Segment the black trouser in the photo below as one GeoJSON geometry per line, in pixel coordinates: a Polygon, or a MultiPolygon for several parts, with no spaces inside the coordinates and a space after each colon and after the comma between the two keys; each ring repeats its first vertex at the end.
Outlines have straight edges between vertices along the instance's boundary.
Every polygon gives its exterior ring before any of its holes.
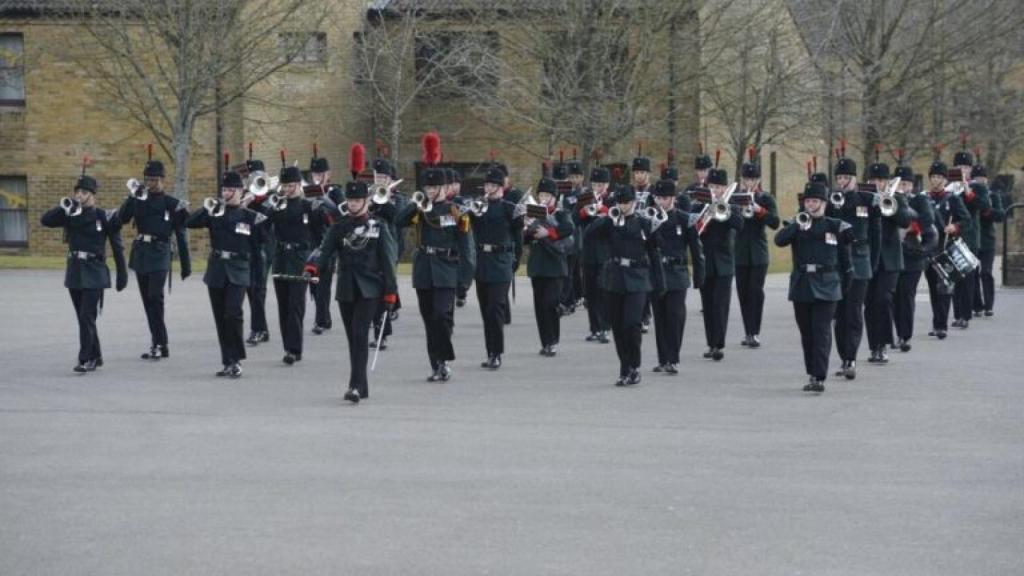
{"type": "Polygon", "coordinates": [[[612,329],[617,354],[620,361],[620,377],[627,377],[632,369],[639,369],[641,362],[641,352],[642,336],[641,327],[644,304],[647,300],[647,292],[606,292],[607,312],[612,329]]]}
{"type": "Polygon", "coordinates": [[[320,274],[320,282],[310,285],[311,295],[313,296],[315,307],[315,325],[327,328],[331,328],[333,324],[330,309],[332,286],[335,266],[332,261],[320,274]]]}
{"type": "Polygon", "coordinates": [[[741,307],[741,313],[746,335],[760,335],[765,297],[764,287],[768,266],[736,266],[736,280],[738,300],[741,307]]]}
{"type": "MultiPolygon", "coordinates": [[[[381,330],[383,330],[383,339],[390,337],[393,332],[392,323],[390,319],[385,320],[385,315],[387,308],[382,299],[377,299],[374,305],[375,309],[373,313],[372,322],[374,330],[374,335],[375,341],[381,340],[381,330]]],[[[399,308],[396,302],[395,309],[399,308]]]]}
{"type": "Polygon", "coordinates": [[[558,311],[558,306],[562,293],[564,277],[532,277],[531,281],[533,289],[533,301],[536,321],[542,347],[545,347],[558,344],[560,340],[560,319],[558,311]]]}
{"type": "Polygon", "coordinates": [[[168,270],[145,273],[136,273],[137,280],[149,327],[152,345],[166,346],[168,342],[167,330],[164,320],[164,303],[163,286],[167,279],[168,270]]]}
{"type": "Polygon", "coordinates": [[[455,360],[455,355],[451,339],[453,326],[451,320],[453,312],[455,296],[455,288],[433,288],[431,289],[417,289],[419,310],[425,327],[426,335],[428,356],[433,369],[437,368],[441,362],[455,360]]]}
{"type": "Polygon", "coordinates": [[[925,275],[928,286],[932,312],[932,322],[933,330],[940,330],[944,331],[948,329],[948,320],[949,312],[952,296],[946,286],[940,279],[937,273],[930,267],[926,270],[925,275]]]}
{"type": "Polygon", "coordinates": [[[356,390],[361,398],[368,398],[368,380],[367,373],[369,328],[376,310],[376,303],[380,298],[362,298],[356,285],[354,299],[350,302],[339,302],[340,311],[348,343],[350,369],[349,388],[356,390]]]}
{"type": "Polygon", "coordinates": [[[563,282],[560,299],[561,303],[565,306],[573,306],[579,298],[578,294],[581,289],[582,280],[580,276],[580,262],[578,254],[567,254],[568,275],[563,282]]]}
{"type": "Polygon", "coordinates": [[[871,350],[878,350],[887,345],[892,345],[893,299],[900,272],[894,271],[877,271],[870,281],[865,306],[865,317],[869,346],[871,350]]]}
{"type": "MultiPolygon", "coordinates": [[[[265,304],[267,292],[267,281],[266,274],[261,277],[254,275],[250,285],[245,291],[248,297],[251,319],[251,330],[255,332],[269,332],[266,316],[266,308],[265,304]]],[[[256,256],[262,258],[262,252],[256,256]]]]}
{"type": "Polygon", "coordinates": [[[980,268],[976,275],[975,294],[973,301],[973,310],[977,312],[993,310],[995,287],[993,272],[995,254],[995,250],[986,250],[978,252],[978,257],[980,261],[980,268]]]}
{"type": "Polygon", "coordinates": [[[243,337],[243,316],[242,303],[245,296],[246,287],[227,283],[223,288],[208,287],[209,295],[221,353],[221,361],[223,365],[227,366],[246,358],[243,337]]]}
{"type": "Polygon", "coordinates": [[[831,324],[837,308],[836,302],[818,300],[811,303],[793,303],[795,316],[800,331],[806,374],[822,381],[826,378],[828,373],[829,357],[831,352],[832,340],[831,324]]]}
{"type": "Polygon", "coordinates": [[[476,291],[484,328],[485,346],[488,357],[492,355],[499,355],[504,353],[504,322],[507,317],[509,282],[482,282],[476,281],[476,291]]]}
{"type": "Polygon", "coordinates": [[[969,274],[962,280],[956,284],[953,299],[954,318],[960,320],[968,320],[972,319],[973,303],[975,293],[976,277],[979,271],[975,270],[969,274]]]}
{"type": "Polygon", "coordinates": [[[589,331],[593,333],[609,330],[606,315],[605,291],[600,287],[600,276],[602,268],[602,264],[585,264],[583,267],[585,296],[587,304],[589,331]]]}
{"type": "Polygon", "coordinates": [[[845,361],[855,361],[863,335],[864,327],[864,306],[869,283],[870,280],[856,279],[848,275],[843,278],[843,299],[836,305],[835,324],[835,338],[837,346],[837,351],[841,359],[845,361]]]}
{"type": "Polygon", "coordinates": [[[653,302],[655,331],[659,365],[680,363],[679,356],[686,320],[686,306],[685,302],[687,289],[683,288],[678,290],[669,290],[659,298],[653,292],[650,297],[653,302]]]}
{"type": "Polygon", "coordinates": [[[913,335],[915,310],[916,306],[915,302],[918,286],[923,271],[917,270],[904,270],[899,276],[894,303],[894,314],[896,334],[899,339],[909,341],[913,335]]]}
{"type": "Polygon", "coordinates": [[[306,306],[306,284],[299,282],[292,282],[280,280],[273,280],[277,304],[280,329],[284,350],[289,353],[301,355],[303,348],[303,325],[306,306]]]}
{"type": "Polygon", "coordinates": [[[704,283],[700,290],[702,303],[706,340],[709,348],[723,349],[725,344],[731,296],[731,289],[733,276],[714,276],[706,278],[704,283]]]}
{"type": "Polygon", "coordinates": [[[78,355],[78,360],[80,364],[101,358],[102,356],[96,323],[98,309],[103,293],[103,289],[69,289],[70,296],[75,310],[79,328],[80,349],[78,355]]]}

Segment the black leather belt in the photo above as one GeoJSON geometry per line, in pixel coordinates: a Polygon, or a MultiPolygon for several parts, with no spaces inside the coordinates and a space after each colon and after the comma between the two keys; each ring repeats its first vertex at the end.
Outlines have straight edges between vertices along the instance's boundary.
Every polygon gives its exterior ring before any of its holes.
{"type": "Polygon", "coordinates": [[[280,240],[277,244],[281,249],[289,251],[294,250],[298,250],[307,249],[308,247],[305,243],[299,242],[280,242],[280,240]]]}
{"type": "Polygon", "coordinates": [[[685,259],[680,257],[674,256],[662,256],[661,260],[663,264],[676,265],[684,265],[687,263],[685,259]]]}
{"type": "Polygon", "coordinates": [[[71,259],[91,261],[100,261],[104,259],[101,255],[85,251],[68,251],[68,258],[71,259]]]}
{"type": "Polygon", "coordinates": [[[457,258],[459,254],[457,250],[445,248],[441,248],[432,246],[421,246],[420,250],[429,255],[436,255],[451,258],[457,258]]]}
{"type": "Polygon", "coordinates": [[[815,273],[819,274],[831,272],[835,272],[837,269],[837,267],[833,265],[809,264],[803,264],[799,266],[800,271],[807,273],[815,273]]]}
{"type": "Polygon", "coordinates": [[[224,250],[215,250],[211,250],[211,257],[216,259],[227,260],[248,260],[251,256],[247,253],[235,252],[224,250]]]}
{"type": "Polygon", "coordinates": [[[501,253],[510,252],[514,249],[510,246],[505,245],[489,244],[478,244],[477,247],[478,251],[485,253],[501,253]]]}
{"type": "Polygon", "coordinates": [[[168,242],[168,239],[160,236],[148,234],[139,234],[136,239],[136,240],[147,243],[160,242],[164,243],[168,242]]]}

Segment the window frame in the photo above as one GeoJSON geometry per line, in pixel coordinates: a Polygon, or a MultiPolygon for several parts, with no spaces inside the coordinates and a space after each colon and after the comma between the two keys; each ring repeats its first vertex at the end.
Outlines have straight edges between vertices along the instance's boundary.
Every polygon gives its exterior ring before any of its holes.
{"type": "MultiPolygon", "coordinates": [[[[26,175],[16,174],[0,174],[0,182],[11,180],[19,180],[24,183],[24,207],[20,208],[12,208],[0,207],[0,215],[12,214],[17,214],[19,213],[24,215],[24,238],[20,240],[4,240],[4,234],[0,234],[0,248],[27,248],[29,244],[30,232],[30,224],[28,219],[29,207],[29,198],[28,179],[26,175]]],[[[0,224],[2,224],[4,217],[0,216],[0,224]]]]}
{"type": "Polygon", "coordinates": [[[0,66],[0,77],[10,72],[15,77],[20,78],[20,88],[21,98],[0,98],[0,107],[24,107],[26,103],[25,71],[24,58],[24,34],[20,32],[0,32],[0,38],[14,38],[20,40],[20,47],[21,51],[18,55],[18,62],[10,66],[0,66]]]}

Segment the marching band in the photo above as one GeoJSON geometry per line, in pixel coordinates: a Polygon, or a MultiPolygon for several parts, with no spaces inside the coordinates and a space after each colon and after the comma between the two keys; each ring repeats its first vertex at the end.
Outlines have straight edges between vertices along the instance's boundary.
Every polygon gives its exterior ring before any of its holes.
{"type": "Polygon", "coordinates": [[[169,358],[162,284],[170,279],[173,233],[184,280],[191,272],[186,228],[209,230],[210,248],[205,276],[221,354],[219,377],[240,378],[247,348],[270,340],[264,308],[268,272],[272,272],[285,365],[302,361],[306,292],[310,289],[317,307],[313,333],[331,329],[329,302],[333,283],[348,343],[350,375],[345,400],[356,403],[369,397],[368,367],[385,348],[400,306],[396,273],[406,228],[412,229],[412,281],[424,327],[430,383],[452,378],[454,312],[475,280],[484,335],[484,370],[500,369],[516,274],[525,250],[542,357],[556,357],[561,338],[560,319],[582,305],[587,308],[588,342],[607,343],[610,330],[620,364],[615,386],[640,384],[643,334],[653,319],[659,374],[678,375],[689,288],[700,291],[708,359],[723,360],[733,279],[741,308],[745,348],[760,348],[765,281],[769,263],[767,229],[775,230],[774,244],[793,250],[789,293],[801,339],[808,392],[823,393],[834,337],[842,378],[854,380],[861,338],[866,328],[871,364],[886,364],[889,350],[911,351],[917,289],[924,274],[932,309],[931,337],[946,339],[950,304],[954,311],[953,327],[966,329],[972,316],[993,315],[995,226],[1005,218],[998,195],[989,193],[986,172],[963,143],[949,170],[936,147],[925,190],[915,190],[915,175],[898,150],[895,172],[875,154],[863,184],[842,140],[836,150],[835,189],[811,162],[796,218],[781,222],[774,195],[762,188],[757,149],[750,149],[737,183],[702,150],[694,160],[695,180],[680,192],[676,168],[662,164],[661,178],[652,182],[651,160],[640,153],[632,162],[632,184],[614,185],[608,168],[594,167],[587,182],[577,157],[546,168],[537,186],[523,193],[511,186],[506,167],[492,158],[480,189],[461,194],[460,174],[441,166],[440,136],[424,135],[422,189],[405,199],[393,163],[379,152],[367,174],[364,146],[354,144],[348,160],[352,179],[343,186],[331,184],[329,165],[315,146],[310,166],[311,185],[282,152],[279,176],[270,178],[251,150],[245,163],[232,168],[225,153],[219,196],[206,199],[196,211],[163,191],[164,165],[150,154],[141,181],[129,180],[129,192],[118,210],[106,212],[97,206],[97,182],[82,170],[71,195],[41,216],[44,227],[64,228],[69,249],[65,279],[79,322],[80,348],[74,372],[89,373],[104,365],[95,321],[105,290],[111,286],[105,248],[109,243],[116,267],[116,290],[123,291],[134,269],[151,334],[146,360],[169,358]],[[131,225],[137,230],[127,265],[123,253],[121,227],[131,225]],[[249,297],[252,332],[243,340],[243,301],[249,297]]]}

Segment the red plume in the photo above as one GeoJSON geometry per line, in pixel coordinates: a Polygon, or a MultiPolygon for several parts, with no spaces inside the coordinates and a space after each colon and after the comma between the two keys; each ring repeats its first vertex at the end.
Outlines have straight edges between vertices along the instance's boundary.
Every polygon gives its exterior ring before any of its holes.
{"type": "Polygon", "coordinates": [[[874,144],[875,158],[876,163],[879,162],[880,158],[880,152],[882,145],[879,143],[874,144]]]}
{"type": "Polygon", "coordinates": [[[248,160],[252,160],[253,152],[253,143],[250,141],[248,144],[248,160]]]}
{"type": "Polygon", "coordinates": [[[382,155],[383,145],[382,141],[380,139],[376,139],[375,143],[376,151],[377,156],[379,157],[382,155]]]}
{"type": "Polygon", "coordinates": [[[715,156],[715,162],[714,164],[715,168],[718,168],[720,159],[721,151],[720,149],[716,149],[715,156]]]}
{"type": "Polygon", "coordinates": [[[442,160],[441,149],[441,143],[439,134],[435,132],[429,132],[423,136],[422,141],[423,156],[422,159],[423,163],[429,166],[437,165],[442,160]]]}
{"type": "Polygon", "coordinates": [[[814,155],[812,156],[812,160],[814,172],[817,172],[817,157],[818,156],[814,155]]]}
{"type": "Polygon", "coordinates": [[[643,142],[639,141],[637,143],[638,156],[643,156],[643,152],[642,143],[643,142]]]}
{"type": "Polygon", "coordinates": [[[559,151],[559,158],[560,158],[559,162],[560,164],[564,163],[564,149],[560,148],[559,151]]]}
{"type": "Polygon", "coordinates": [[[151,142],[147,144],[147,161],[151,161],[153,157],[153,143],[151,142]]]}
{"type": "Polygon", "coordinates": [[[846,153],[847,145],[847,141],[845,138],[841,138],[840,141],[840,153],[841,157],[845,157],[846,153]]]}
{"type": "Polygon", "coordinates": [[[230,162],[230,154],[227,150],[223,154],[223,162],[224,170],[227,171],[229,170],[230,162]]]}
{"type": "Polygon", "coordinates": [[[808,179],[810,179],[812,175],[812,165],[811,161],[807,161],[807,171],[808,179]]]}
{"type": "Polygon", "coordinates": [[[660,163],[659,167],[661,172],[664,172],[667,168],[668,167],[667,163],[663,163],[665,162],[661,163],[660,163]]]}
{"type": "Polygon", "coordinates": [[[281,161],[282,167],[285,167],[286,163],[286,152],[284,148],[281,148],[279,152],[280,157],[281,161]]]}
{"type": "Polygon", "coordinates": [[[976,146],[974,150],[975,157],[978,164],[981,164],[982,149],[980,146],[976,146]]]}
{"type": "Polygon", "coordinates": [[[359,142],[352,144],[350,149],[349,160],[349,169],[354,179],[365,170],[366,164],[366,153],[365,146],[359,142]]]}
{"type": "Polygon", "coordinates": [[[84,176],[86,172],[86,168],[92,163],[92,158],[88,154],[84,154],[82,158],[82,163],[81,167],[82,169],[81,174],[84,176]]]}
{"type": "Polygon", "coordinates": [[[319,156],[318,153],[318,145],[315,141],[313,144],[313,157],[316,158],[319,156]]]}
{"type": "Polygon", "coordinates": [[[751,145],[748,149],[748,156],[751,163],[755,162],[756,153],[756,149],[755,147],[751,145]]]}
{"type": "Polygon", "coordinates": [[[704,146],[702,141],[698,141],[698,152],[699,156],[704,154],[704,146]]]}
{"type": "Polygon", "coordinates": [[[962,131],[960,138],[961,146],[963,150],[966,150],[968,146],[967,145],[968,135],[966,131],[964,131],[963,133],[962,131]]]}

